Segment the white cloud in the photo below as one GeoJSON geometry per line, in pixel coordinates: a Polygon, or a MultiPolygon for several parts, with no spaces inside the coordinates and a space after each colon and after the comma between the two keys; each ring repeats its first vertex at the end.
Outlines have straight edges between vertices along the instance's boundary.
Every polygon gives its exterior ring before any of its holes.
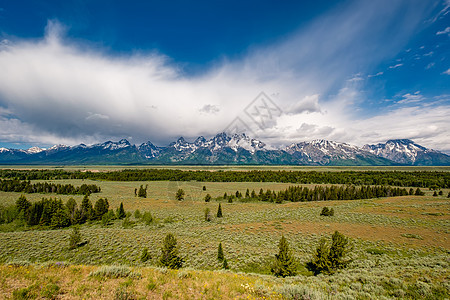
{"type": "Polygon", "coordinates": [[[424,96],[420,94],[420,91],[416,91],[416,92],[412,94],[408,93],[403,95],[402,98],[402,100],[398,101],[397,100],[397,104],[403,104],[416,103],[425,100],[425,98],[424,96]]]}
{"type": "Polygon", "coordinates": [[[394,65],[390,66],[389,65],[389,69],[393,69],[403,66],[403,64],[401,63],[397,64],[394,65]]]}
{"type": "Polygon", "coordinates": [[[426,67],[426,69],[430,69],[436,65],[434,64],[436,63],[433,62],[429,63],[426,67]]]}
{"type": "Polygon", "coordinates": [[[443,72],[442,74],[445,74],[450,75],[450,67],[449,69],[443,72]]]}
{"type": "Polygon", "coordinates": [[[369,78],[373,77],[377,77],[383,75],[384,73],[385,72],[381,72],[381,71],[377,73],[372,75],[373,74],[369,74],[368,76],[369,78]]]}
{"type": "Polygon", "coordinates": [[[324,138],[347,142],[360,142],[362,133],[376,129],[379,136],[389,136],[389,128],[382,130],[353,125],[363,121],[357,108],[364,99],[359,90],[362,77],[353,74],[368,74],[378,67],[381,62],[401,51],[425,15],[427,6],[422,2],[416,3],[422,9],[406,10],[402,2],[385,5],[388,1],[357,1],[341,6],[275,44],[252,48],[242,60],[217,62],[201,75],[187,76],[161,54],[152,53],[124,56],[113,56],[72,41],[64,36],[65,28],[54,21],[50,21],[42,40],[14,40],[0,50],[0,141],[38,143],[90,143],[131,136],[134,143],[150,140],[163,146],[180,135],[190,138],[200,135],[214,135],[228,126],[261,91],[279,96],[272,98],[285,113],[265,128],[254,131],[256,136],[265,141],[276,144],[316,138],[324,138]],[[397,20],[399,15],[402,21],[394,28],[384,19],[397,20]],[[387,47],[372,51],[381,39],[387,47]]]}
{"type": "Polygon", "coordinates": [[[436,32],[436,35],[450,34],[450,27],[446,27],[444,30],[436,32]]]}

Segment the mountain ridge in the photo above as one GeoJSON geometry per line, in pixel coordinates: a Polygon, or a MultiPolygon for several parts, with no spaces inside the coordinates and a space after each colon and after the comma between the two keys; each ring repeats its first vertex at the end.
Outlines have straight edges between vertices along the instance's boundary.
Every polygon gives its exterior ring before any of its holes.
{"type": "Polygon", "coordinates": [[[193,142],[188,142],[182,137],[164,147],[154,145],[151,141],[137,145],[133,145],[126,139],[122,139],[117,142],[107,141],[91,145],[80,144],[74,146],[56,145],[46,149],[34,147],[25,150],[17,149],[0,148],[0,164],[46,164],[50,165],[61,164],[150,164],[222,165],[226,164],[249,165],[306,165],[329,166],[387,166],[391,165],[434,166],[450,166],[450,156],[440,152],[419,145],[408,139],[389,140],[385,143],[360,147],[350,144],[320,139],[295,143],[276,149],[269,148],[264,142],[250,137],[244,133],[229,135],[223,132],[209,139],[202,136],[197,137],[193,142]]]}

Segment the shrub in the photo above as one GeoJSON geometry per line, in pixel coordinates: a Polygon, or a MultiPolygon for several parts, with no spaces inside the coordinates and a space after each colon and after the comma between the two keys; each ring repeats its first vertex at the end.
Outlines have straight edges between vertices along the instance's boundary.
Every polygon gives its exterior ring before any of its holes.
{"type": "Polygon", "coordinates": [[[184,199],[185,193],[183,189],[178,189],[177,193],[176,194],[176,199],[180,201],[184,199]]]}
{"type": "Polygon", "coordinates": [[[282,236],[279,245],[279,253],[275,255],[275,262],[272,267],[271,271],[274,275],[278,277],[295,276],[297,267],[291,252],[289,248],[288,242],[284,236],[282,236]]]}
{"type": "Polygon", "coordinates": [[[148,186],[147,185],[144,189],[143,185],[140,185],[140,187],[138,193],[138,197],[146,198],[147,196],[147,190],[148,186]]]}
{"type": "Polygon", "coordinates": [[[75,249],[81,241],[81,234],[78,227],[74,227],[69,237],[69,249],[75,249]]]}
{"type": "Polygon", "coordinates": [[[137,299],[135,295],[131,292],[128,292],[125,288],[119,287],[118,289],[117,287],[114,298],[116,300],[133,300],[137,299]]]}
{"type": "Polygon", "coordinates": [[[162,266],[165,266],[171,269],[177,269],[181,268],[183,263],[183,259],[182,258],[178,256],[178,250],[176,238],[170,233],[165,237],[163,244],[161,251],[162,251],[160,262],[162,266]]]}
{"type": "Polygon", "coordinates": [[[151,225],[149,224],[153,223],[154,219],[151,213],[146,211],[142,216],[142,220],[144,221],[146,225],[151,225]]]}
{"type": "Polygon", "coordinates": [[[129,277],[134,278],[138,278],[142,276],[138,273],[132,272],[128,267],[124,266],[103,266],[98,269],[97,270],[90,273],[89,276],[96,277],[117,278],[125,278],[129,277]]]}
{"type": "Polygon", "coordinates": [[[59,294],[60,288],[59,286],[53,283],[48,283],[43,289],[41,293],[45,298],[52,299],[56,299],[57,295],[59,294]]]}
{"type": "Polygon", "coordinates": [[[149,253],[147,248],[144,248],[143,250],[140,258],[141,262],[145,262],[149,260],[150,258],[151,260],[151,255],[149,253]]]}
{"type": "Polygon", "coordinates": [[[324,207],[321,212],[320,215],[321,216],[334,216],[334,210],[333,208],[329,209],[328,207],[324,207]]]}
{"type": "Polygon", "coordinates": [[[139,209],[137,209],[136,211],[135,209],[134,215],[135,219],[139,219],[142,218],[142,215],[139,209]]]}
{"type": "Polygon", "coordinates": [[[205,221],[209,221],[207,222],[211,221],[211,215],[210,210],[209,208],[205,208],[204,213],[204,217],[205,221]]]}
{"type": "Polygon", "coordinates": [[[210,202],[212,197],[211,196],[210,194],[207,194],[204,199],[205,202],[210,202]]]}

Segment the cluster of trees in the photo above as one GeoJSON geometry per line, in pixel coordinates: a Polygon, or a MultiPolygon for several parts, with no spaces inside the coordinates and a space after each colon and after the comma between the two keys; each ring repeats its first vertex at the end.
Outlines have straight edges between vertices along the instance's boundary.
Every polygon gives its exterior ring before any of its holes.
{"type": "MultiPolygon", "coordinates": [[[[265,191],[261,188],[258,194],[253,190],[252,190],[251,194],[248,188],[245,194],[245,199],[255,199],[253,200],[281,203],[284,201],[297,202],[310,201],[343,200],[368,199],[372,198],[387,197],[410,195],[421,195],[425,194],[418,188],[416,190],[410,189],[408,193],[407,189],[387,186],[360,186],[346,185],[344,186],[316,186],[312,188],[297,186],[292,186],[283,191],[276,192],[269,189],[265,191]]],[[[223,199],[227,200],[231,203],[234,198],[240,199],[243,198],[242,194],[237,190],[235,195],[230,195],[224,194],[223,199]]]]}
{"type": "Polygon", "coordinates": [[[21,180],[13,179],[9,180],[5,179],[5,180],[0,179],[0,191],[9,192],[37,193],[45,193],[68,194],[73,195],[77,194],[84,195],[94,193],[98,193],[102,190],[99,186],[91,184],[92,185],[83,184],[77,188],[71,184],[57,184],[45,182],[32,183],[28,180],[21,180]]]}
{"type": "MultiPolygon", "coordinates": [[[[341,269],[346,268],[351,261],[348,257],[353,250],[353,246],[347,237],[337,231],[335,231],[331,237],[331,244],[324,238],[321,239],[312,259],[306,264],[306,268],[316,275],[321,273],[328,274],[332,274],[341,269]]],[[[278,245],[279,251],[272,263],[271,271],[275,276],[279,277],[296,276],[299,265],[290,248],[287,240],[283,235],[280,240],[278,245]]],[[[160,265],[164,266],[171,269],[178,269],[182,267],[183,263],[183,259],[179,254],[179,250],[177,244],[177,239],[170,233],[165,236],[161,250],[161,256],[159,260],[160,265]]],[[[219,243],[218,247],[217,256],[218,261],[224,269],[229,269],[228,263],[224,254],[222,243],[219,243]]],[[[141,261],[145,261],[151,258],[146,247],[141,254],[141,261]]]]}
{"type": "Polygon", "coordinates": [[[144,198],[147,198],[147,193],[148,185],[146,185],[144,189],[143,185],[140,185],[139,189],[139,191],[136,187],[134,193],[136,194],[134,195],[140,197],[144,198]]]}
{"type": "MultiPolygon", "coordinates": [[[[341,269],[345,268],[351,261],[348,257],[348,254],[354,249],[347,237],[337,231],[331,236],[331,244],[329,245],[325,238],[321,239],[313,257],[306,265],[307,269],[317,275],[321,273],[332,274],[341,269]]],[[[293,255],[286,239],[283,235],[279,243],[279,253],[275,255],[275,260],[271,269],[273,274],[278,277],[294,276],[297,274],[298,264],[293,255]]]]}
{"type": "Polygon", "coordinates": [[[53,228],[60,228],[78,224],[83,224],[89,221],[101,220],[106,223],[112,219],[122,219],[126,217],[126,213],[123,207],[123,202],[116,212],[109,210],[109,201],[105,198],[99,198],[93,206],[87,194],[84,197],[79,207],[72,197],[64,204],[61,199],[51,198],[43,198],[39,201],[33,203],[28,200],[22,194],[18,199],[14,205],[7,207],[0,206],[0,224],[5,223],[10,223],[16,220],[28,226],[49,226],[53,228]]]}
{"type": "Polygon", "coordinates": [[[420,171],[409,172],[397,171],[341,171],[337,172],[299,171],[276,171],[268,170],[260,171],[256,170],[246,171],[218,171],[162,169],[129,169],[117,171],[103,172],[87,172],[63,170],[6,170],[0,170],[0,178],[14,178],[22,180],[33,180],[38,179],[42,180],[57,179],[86,179],[118,181],[161,181],[165,180],[174,181],[245,182],[279,182],[309,184],[341,184],[364,185],[383,185],[400,186],[450,188],[450,172],[420,171]]]}
{"type": "Polygon", "coordinates": [[[334,210],[333,208],[329,209],[328,207],[323,207],[322,212],[321,210],[320,216],[334,216],[334,210]]]}

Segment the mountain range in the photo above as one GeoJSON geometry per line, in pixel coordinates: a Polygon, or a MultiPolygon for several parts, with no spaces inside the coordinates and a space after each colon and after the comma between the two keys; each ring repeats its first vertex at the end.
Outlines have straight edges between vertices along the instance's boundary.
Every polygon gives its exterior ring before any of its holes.
{"type": "Polygon", "coordinates": [[[81,144],[76,146],[56,145],[47,149],[35,147],[26,150],[16,149],[0,148],[0,164],[6,165],[17,164],[72,165],[132,164],[213,165],[235,164],[250,165],[317,165],[340,166],[381,166],[400,165],[423,166],[450,166],[450,156],[435,150],[426,148],[407,139],[390,140],[385,143],[360,147],[344,143],[324,140],[315,140],[308,142],[294,143],[288,146],[276,149],[267,146],[264,142],[251,138],[244,133],[229,135],[225,133],[220,133],[209,139],[199,137],[193,142],[188,142],[182,137],[164,147],[156,146],[149,141],[140,145],[133,145],[125,139],[115,142],[109,141],[92,145],[81,144]]]}

